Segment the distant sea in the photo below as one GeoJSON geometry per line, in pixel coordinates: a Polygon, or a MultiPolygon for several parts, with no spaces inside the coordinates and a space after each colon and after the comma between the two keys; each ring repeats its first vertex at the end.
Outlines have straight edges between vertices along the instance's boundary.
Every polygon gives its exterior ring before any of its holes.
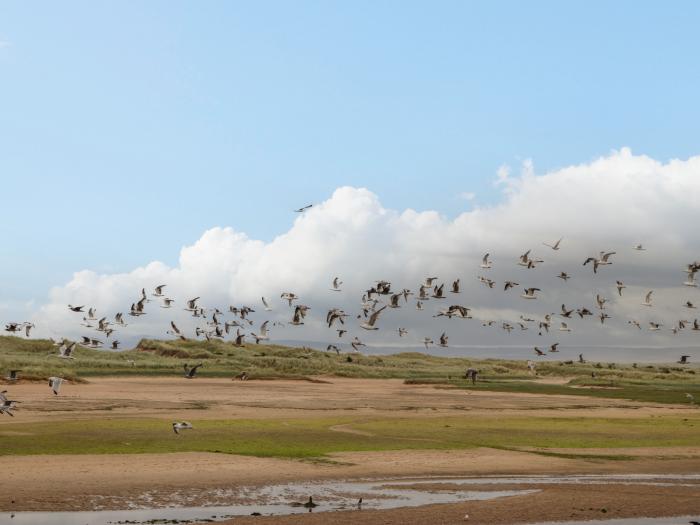
{"type": "MultiPolygon", "coordinates": [[[[535,356],[532,346],[486,346],[454,345],[444,348],[433,345],[426,350],[424,345],[412,345],[370,345],[361,348],[361,353],[369,355],[386,355],[407,352],[419,352],[437,356],[509,359],[553,360],[558,361],[578,359],[578,354],[583,354],[584,359],[590,361],[632,363],[676,363],[681,355],[690,355],[690,364],[700,364],[700,346],[657,347],[647,346],[592,346],[560,345],[558,353],[540,357],[535,356]]],[[[275,340],[270,343],[299,347],[305,346],[318,350],[325,351],[328,343],[319,341],[275,340]]],[[[348,342],[337,340],[332,342],[344,352],[354,352],[348,342]]],[[[542,344],[541,349],[546,350],[547,346],[542,344]]]]}

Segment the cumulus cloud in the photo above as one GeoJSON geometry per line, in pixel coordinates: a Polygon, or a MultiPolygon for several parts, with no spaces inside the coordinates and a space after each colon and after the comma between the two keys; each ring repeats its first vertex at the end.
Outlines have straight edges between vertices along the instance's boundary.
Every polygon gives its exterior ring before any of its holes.
{"type": "Polygon", "coordinates": [[[528,160],[515,177],[507,166],[499,169],[496,180],[504,195],[500,205],[474,208],[450,220],[436,211],[394,210],[385,208],[376,194],[365,188],[339,187],[328,199],[299,216],[289,230],[268,242],[253,239],[229,226],[208,229],[194,245],[183,247],[176,267],[154,261],[125,274],[100,274],[87,270],[76,272],[70,282],[52,289],[47,303],[36,312],[37,335],[76,336],[89,331],[79,326],[80,316],[67,310],[67,303],[95,306],[99,314],[111,317],[118,311],[127,312],[143,287],[150,293],[157,284],[167,284],[166,293],[178,301],[172,310],[161,309],[155,297],[147,306],[147,315],[135,319],[117,335],[121,341],[133,341],[143,336],[163,336],[169,321],[174,320],[191,332],[198,323],[182,310],[186,299],[200,296],[202,305],[208,308],[247,304],[256,308],[256,326],[262,319],[288,321],[292,313],[279,296],[284,290],[296,293],[311,309],[307,323],[300,327],[275,327],[272,339],[338,342],[335,332],[324,327],[325,311],[330,306],[343,307],[351,316],[348,320],[349,333],[377,346],[418,343],[425,335],[435,339],[446,330],[454,349],[488,345],[498,357],[500,347],[543,345],[556,340],[571,347],[605,345],[684,346],[698,341],[697,331],[673,336],[668,329],[659,332],[631,329],[627,321],[635,317],[645,326],[651,320],[665,323],[665,327],[694,314],[681,306],[687,299],[700,304],[699,290],[682,286],[684,265],[699,258],[700,180],[700,157],[663,163],[623,149],[588,163],[538,175],[528,160]],[[422,313],[415,310],[413,299],[401,309],[385,311],[379,321],[380,331],[370,333],[358,328],[356,318],[362,292],[379,279],[391,280],[393,289],[416,289],[428,274],[448,284],[460,277],[463,291],[443,301],[429,300],[422,313]],[[539,319],[546,313],[559,312],[561,305],[594,309],[596,292],[610,298],[609,319],[604,326],[594,319],[570,319],[571,333],[558,332],[559,320],[554,321],[555,333],[538,336],[536,326],[509,334],[495,327],[485,328],[478,319],[518,322],[520,315],[539,319]],[[474,309],[475,320],[433,319],[438,308],[457,303],[474,309]],[[603,250],[616,252],[613,265],[601,268],[596,276],[582,260],[603,250]],[[516,264],[518,255],[529,249],[545,262],[530,271],[516,264]],[[523,286],[542,288],[541,300],[527,301],[519,297],[523,286]],[[490,270],[479,269],[480,258],[489,251],[494,265],[490,270]],[[647,290],[654,289],[654,308],[640,306],[647,290]],[[328,290],[335,275],[344,281],[342,293],[328,290]],[[564,237],[561,250],[555,252],[542,244],[564,237]],[[521,284],[518,289],[504,292],[502,282],[508,278],[521,284]],[[476,280],[480,274],[497,281],[491,290],[476,280]],[[273,312],[263,312],[260,297],[264,296],[275,306],[273,312]],[[619,278],[629,286],[619,298],[614,285],[619,278]],[[395,331],[400,325],[409,328],[409,337],[399,340],[395,331]],[[555,277],[561,271],[567,271],[573,278],[565,283],[555,277]],[[637,242],[649,248],[643,252],[632,250],[637,242]]]}

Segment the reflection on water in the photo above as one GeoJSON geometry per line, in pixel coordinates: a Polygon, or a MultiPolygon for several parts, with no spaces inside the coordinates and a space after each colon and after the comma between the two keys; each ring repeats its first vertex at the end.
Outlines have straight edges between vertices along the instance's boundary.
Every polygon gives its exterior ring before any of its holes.
{"type": "MultiPolygon", "coordinates": [[[[315,482],[213,490],[208,492],[210,499],[204,506],[185,506],[190,503],[178,493],[170,500],[180,502],[181,507],[153,508],[158,505],[168,505],[150,493],[145,493],[126,504],[129,510],[100,510],[80,512],[34,512],[0,513],[0,525],[90,525],[184,523],[215,521],[257,513],[264,515],[279,515],[309,512],[302,504],[312,495],[316,504],[314,512],[358,510],[358,500],[362,498],[362,509],[386,509],[444,503],[453,503],[471,500],[485,500],[537,492],[533,485],[559,483],[593,484],[624,483],[683,486],[700,480],[700,475],[630,475],[624,476],[586,475],[582,476],[539,476],[517,477],[494,476],[467,478],[440,478],[315,482]],[[530,485],[520,490],[470,490],[469,485],[484,485],[515,484],[530,485]]],[[[689,519],[637,520],[586,521],[583,525],[603,524],[608,525],[667,525],[687,524],[689,519]]],[[[92,508],[99,509],[99,504],[95,503],[92,508]]],[[[565,525],[579,525],[578,521],[565,525]]]]}

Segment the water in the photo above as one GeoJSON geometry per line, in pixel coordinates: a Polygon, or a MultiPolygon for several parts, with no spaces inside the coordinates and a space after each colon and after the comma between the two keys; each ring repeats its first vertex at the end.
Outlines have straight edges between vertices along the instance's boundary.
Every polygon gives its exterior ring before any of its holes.
{"type": "MultiPolygon", "coordinates": [[[[157,495],[147,492],[129,502],[127,510],[100,510],[100,498],[93,498],[90,505],[95,511],[63,512],[34,512],[0,513],[0,525],[112,525],[122,523],[152,523],[156,520],[175,520],[168,523],[183,523],[221,520],[256,513],[264,515],[280,515],[309,512],[301,505],[312,495],[317,506],[312,512],[356,510],[358,498],[363,497],[362,509],[387,509],[443,503],[454,503],[471,500],[486,500],[538,492],[532,485],[557,483],[590,484],[620,483],[665,486],[682,486],[700,480],[700,475],[628,475],[624,476],[585,475],[581,476],[529,476],[525,477],[499,476],[464,478],[444,478],[314,482],[214,490],[206,492],[211,501],[188,506],[188,499],[182,492],[170,496],[181,505],[164,508],[153,508],[158,500],[157,495]],[[469,485],[483,485],[515,484],[529,485],[521,490],[469,490],[469,485]],[[431,485],[421,491],[420,485],[431,485]]],[[[651,520],[615,520],[561,523],[556,525],[672,525],[687,524],[690,518],[671,518],[663,520],[655,518],[651,520]]]]}

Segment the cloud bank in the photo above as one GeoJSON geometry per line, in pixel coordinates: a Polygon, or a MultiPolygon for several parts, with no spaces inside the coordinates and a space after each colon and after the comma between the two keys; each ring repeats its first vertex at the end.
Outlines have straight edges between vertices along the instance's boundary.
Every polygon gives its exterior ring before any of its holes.
{"type": "Polygon", "coordinates": [[[518,176],[503,166],[494,181],[504,195],[500,205],[473,208],[450,220],[436,211],[394,210],[383,207],[377,195],[365,188],[339,187],[330,198],[298,216],[289,230],[268,242],[252,239],[228,226],[207,229],[196,243],[183,247],[176,267],[153,261],[128,273],[100,274],[87,270],[76,272],[70,282],[52,289],[48,301],[35,314],[36,336],[76,336],[96,333],[79,325],[81,316],[67,310],[67,303],[95,306],[99,316],[127,312],[143,287],[150,293],[157,284],[167,284],[166,293],[177,301],[171,310],[160,309],[156,298],[146,306],[147,315],[135,319],[115,335],[123,342],[146,336],[164,337],[170,320],[175,320],[191,335],[199,322],[183,310],[185,299],[200,296],[202,306],[227,310],[229,305],[251,305],[256,325],[264,319],[288,322],[292,313],[279,296],[284,290],[296,293],[311,309],[305,326],[274,327],[271,340],[301,340],[338,343],[337,334],[324,326],[326,308],[337,305],[349,312],[348,333],[376,346],[415,345],[427,336],[437,340],[442,331],[448,332],[453,353],[469,353],[469,345],[492,347],[495,358],[503,348],[546,344],[557,341],[563,346],[611,345],[679,346],[697,344],[700,332],[685,331],[674,336],[669,329],[679,319],[694,319],[696,312],[682,307],[687,300],[700,305],[700,291],[683,286],[685,264],[700,259],[700,157],[663,163],[624,149],[585,164],[571,166],[538,175],[530,162],[524,163],[518,176]],[[438,283],[461,279],[462,293],[442,301],[428,300],[422,313],[416,310],[413,299],[400,309],[384,311],[379,321],[380,331],[369,333],[359,328],[357,319],[362,292],[379,279],[391,281],[393,289],[409,288],[415,292],[426,276],[439,276],[438,283]],[[508,333],[495,326],[485,328],[479,320],[518,321],[520,315],[539,319],[547,313],[560,312],[561,305],[594,309],[597,292],[610,299],[609,320],[603,325],[594,318],[568,320],[572,333],[557,332],[560,320],[555,318],[553,334],[538,336],[536,324],[508,333]],[[438,308],[458,304],[473,308],[474,320],[433,319],[438,308]],[[596,276],[582,260],[603,251],[616,251],[612,266],[602,267],[596,276]],[[530,270],[517,265],[517,257],[528,249],[545,262],[530,270]],[[521,300],[522,287],[541,287],[541,298],[535,301],[521,300]],[[480,258],[488,251],[493,261],[493,269],[479,269],[480,258]],[[654,307],[641,306],[645,292],[654,289],[654,307]],[[561,250],[555,252],[542,244],[563,237],[561,250]],[[335,275],[343,280],[342,292],[329,291],[335,275]],[[664,322],[664,331],[648,332],[647,322],[664,322]],[[476,279],[480,274],[497,282],[490,290],[476,279]],[[509,279],[521,284],[514,290],[503,292],[503,281],[509,279]],[[265,296],[274,308],[271,312],[263,311],[260,296],[265,296]],[[619,298],[615,281],[621,279],[628,286],[619,298]],[[408,327],[409,335],[399,341],[396,327],[408,327]],[[555,277],[564,270],[573,277],[566,283],[555,277]],[[629,319],[640,321],[643,331],[629,326],[629,319]],[[647,251],[634,251],[637,242],[647,247],[647,251]]]}

